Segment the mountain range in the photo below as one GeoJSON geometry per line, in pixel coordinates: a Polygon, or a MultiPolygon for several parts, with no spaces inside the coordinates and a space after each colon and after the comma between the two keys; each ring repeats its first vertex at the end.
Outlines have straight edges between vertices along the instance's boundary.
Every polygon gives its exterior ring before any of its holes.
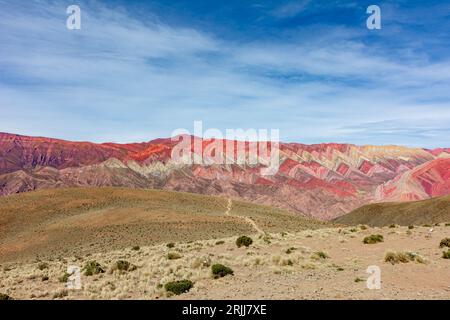
{"type": "MultiPolygon", "coordinates": [[[[89,186],[118,186],[122,187],[164,189],[211,195],[220,195],[276,207],[323,220],[331,220],[364,205],[376,202],[421,200],[450,194],[450,148],[429,149],[394,146],[359,146],[351,144],[326,143],[309,145],[297,143],[279,143],[280,168],[274,176],[262,176],[258,166],[245,164],[221,164],[205,165],[176,163],[171,158],[171,152],[177,142],[169,138],[152,140],[148,142],[123,144],[111,143],[74,142],[50,138],[24,136],[0,132],[0,196],[40,189],[89,186]]],[[[202,145],[207,146],[212,140],[201,140],[202,145]]],[[[201,138],[191,137],[192,140],[201,138]]]]}

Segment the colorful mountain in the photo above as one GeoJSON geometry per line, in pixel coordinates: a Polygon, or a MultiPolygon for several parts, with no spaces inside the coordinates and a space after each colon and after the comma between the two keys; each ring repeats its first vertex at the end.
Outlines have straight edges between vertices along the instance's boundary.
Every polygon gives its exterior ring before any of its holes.
{"type": "MultiPolygon", "coordinates": [[[[171,159],[172,150],[177,143],[169,138],[131,144],[76,142],[47,138],[22,136],[0,132],[0,195],[5,195],[39,189],[59,187],[98,186],[116,186],[138,188],[156,188],[212,195],[222,195],[277,207],[327,220],[340,216],[362,205],[376,201],[390,201],[394,199],[400,201],[424,199],[449,194],[450,168],[450,149],[432,150],[394,146],[361,146],[331,143],[310,145],[295,143],[280,143],[280,169],[274,176],[262,176],[260,170],[261,166],[248,164],[248,158],[244,164],[180,164],[171,159]]],[[[190,137],[206,148],[214,141],[190,137]]],[[[246,142],[245,149],[250,147],[246,142]]]]}
{"type": "Polygon", "coordinates": [[[450,158],[438,158],[411,169],[399,175],[393,179],[379,186],[376,191],[376,200],[387,201],[412,201],[447,195],[450,194],[450,158]]]}

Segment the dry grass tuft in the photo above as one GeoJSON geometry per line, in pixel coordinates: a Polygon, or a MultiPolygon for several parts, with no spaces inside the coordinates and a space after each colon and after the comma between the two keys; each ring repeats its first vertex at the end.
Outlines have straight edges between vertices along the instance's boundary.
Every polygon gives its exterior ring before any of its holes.
{"type": "Polygon", "coordinates": [[[442,248],[446,247],[450,247],[450,238],[445,238],[441,240],[439,247],[442,248]]]}
{"type": "Polygon", "coordinates": [[[311,259],[316,260],[324,260],[330,258],[328,254],[322,251],[318,251],[316,252],[311,255],[311,259]]]}
{"type": "Polygon", "coordinates": [[[182,258],[183,257],[179,254],[175,252],[170,252],[167,254],[167,258],[170,260],[174,260],[182,258]]]}
{"type": "Polygon", "coordinates": [[[443,252],[442,258],[446,259],[450,259],[450,249],[447,249],[449,250],[443,252]]]}
{"type": "Polygon", "coordinates": [[[379,234],[375,234],[377,235],[371,235],[364,238],[363,241],[364,244],[375,244],[381,242],[385,241],[384,240],[383,236],[379,234]]]}
{"type": "Polygon", "coordinates": [[[407,263],[411,261],[415,261],[419,263],[424,263],[426,262],[424,258],[415,253],[411,252],[387,252],[385,255],[384,261],[393,264],[403,263],[407,263]]]}

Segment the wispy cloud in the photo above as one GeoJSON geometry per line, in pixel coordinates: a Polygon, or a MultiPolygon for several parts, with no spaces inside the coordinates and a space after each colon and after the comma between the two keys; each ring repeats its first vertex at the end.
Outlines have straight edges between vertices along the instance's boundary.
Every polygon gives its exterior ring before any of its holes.
{"type": "Polygon", "coordinates": [[[379,139],[390,139],[391,143],[389,144],[401,144],[401,139],[398,137],[409,137],[411,140],[410,146],[423,147],[420,141],[433,141],[433,145],[447,145],[448,141],[447,137],[450,135],[450,129],[446,120],[441,120],[431,117],[426,117],[422,119],[411,119],[407,121],[401,119],[397,119],[374,122],[368,122],[357,125],[351,125],[342,127],[336,130],[337,134],[342,137],[355,137],[360,141],[379,139]]]}
{"type": "Polygon", "coordinates": [[[272,13],[275,17],[280,18],[290,18],[295,16],[304,10],[308,5],[311,1],[312,0],[296,0],[298,1],[293,1],[282,5],[273,10],[272,13]]]}
{"type": "Polygon", "coordinates": [[[70,31],[65,28],[65,1],[35,1],[27,3],[0,0],[5,10],[0,11],[0,131],[52,136],[70,139],[127,141],[146,140],[160,136],[167,136],[176,128],[191,126],[194,120],[203,120],[208,127],[227,128],[279,128],[283,139],[307,142],[342,141],[366,144],[387,144],[392,143],[427,146],[450,145],[446,131],[450,122],[450,60],[434,59],[426,53],[393,49],[379,41],[366,41],[367,30],[322,24],[297,28],[298,33],[277,39],[271,37],[244,42],[231,40],[209,30],[168,24],[154,13],[143,20],[125,6],[104,5],[97,2],[82,2],[82,30],[70,31]]]}

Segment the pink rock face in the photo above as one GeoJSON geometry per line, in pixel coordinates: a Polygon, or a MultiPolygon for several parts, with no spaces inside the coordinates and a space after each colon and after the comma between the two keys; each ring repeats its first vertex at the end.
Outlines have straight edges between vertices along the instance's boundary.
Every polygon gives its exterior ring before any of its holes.
{"type": "MultiPolygon", "coordinates": [[[[332,219],[364,204],[374,201],[408,201],[449,194],[450,168],[450,149],[430,150],[392,146],[357,146],[349,144],[327,144],[307,145],[294,143],[280,144],[280,169],[274,176],[262,176],[260,172],[261,166],[238,165],[234,164],[192,165],[176,166],[171,160],[171,152],[177,142],[170,139],[159,139],[143,143],[118,144],[114,143],[97,144],[88,142],[73,142],[55,139],[23,136],[0,133],[0,196],[44,188],[84,186],[122,186],[136,188],[158,188],[239,198],[257,203],[275,206],[321,219],[332,219]]],[[[194,139],[205,147],[214,141],[194,139]]],[[[250,149],[247,142],[244,149],[250,149]]]]}
{"type": "Polygon", "coordinates": [[[379,186],[376,193],[376,199],[382,201],[407,201],[418,200],[450,194],[450,158],[439,158],[427,162],[421,165],[407,171],[399,175],[394,179],[387,182],[379,186]]]}
{"type": "Polygon", "coordinates": [[[436,148],[438,149],[429,150],[429,152],[436,156],[438,156],[442,154],[450,154],[450,148],[436,148]]]}

